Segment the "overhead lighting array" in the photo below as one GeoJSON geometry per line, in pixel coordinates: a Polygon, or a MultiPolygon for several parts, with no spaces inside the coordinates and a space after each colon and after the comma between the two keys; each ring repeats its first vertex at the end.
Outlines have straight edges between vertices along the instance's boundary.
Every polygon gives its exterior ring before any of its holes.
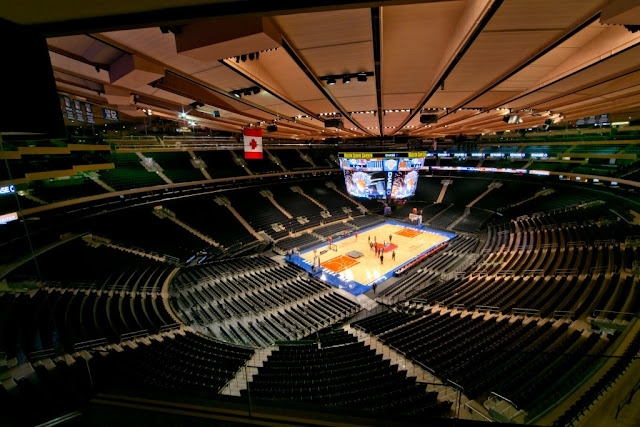
{"type": "Polygon", "coordinates": [[[412,111],[412,109],[388,109],[384,110],[384,112],[385,114],[390,113],[411,113],[412,111]]]}
{"type": "Polygon", "coordinates": [[[247,96],[254,95],[260,93],[261,89],[261,88],[254,86],[249,88],[234,90],[230,92],[230,93],[236,97],[239,98],[243,96],[247,96]]]}
{"type": "Polygon", "coordinates": [[[342,81],[343,84],[348,84],[354,79],[358,82],[366,82],[368,78],[374,76],[374,72],[360,72],[358,73],[353,73],[339,74],[323,76],[319,77],[319,80],[325,81],[327,85],[335,85],[338,81],[342,81]]]}
{"type": "Polygon", "coordinates": [[[263,53],[277,50],[277,46],[276,48],[272,48],[251,53],[238,55],[234,57],[225,58],[229,60],[234,58],[236,63],[249,61],[258,60],[261,52],[262,53],[263,53]]]}

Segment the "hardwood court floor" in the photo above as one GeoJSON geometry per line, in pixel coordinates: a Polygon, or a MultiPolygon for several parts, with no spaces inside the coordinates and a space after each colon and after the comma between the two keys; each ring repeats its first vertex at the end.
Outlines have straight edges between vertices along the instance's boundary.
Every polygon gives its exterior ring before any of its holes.
{"type": "MultiPolygon", "coordinates": [[[[436,245],[447,240],[447,237],[424,230],[418,230],[393,224],[386,223],[381,226],[358,233],[357,241],[355,235],[333,242],[337,247],[337,251],[329,250],[320,256],[321,266],[341,274],[346,279],[352,280],[365,285],[396,269],[401,265],[414,258],[421,253],[436,245]],[[373,242],[375,237],[377,243],[389,242],[390,233],[392,237],[392,243],[397,245],[395,261],[392,261],[392,252],[385,252],[382,266],[380,260],[369,247],[368,238],[373,242]],[[350,258],[345,254],[353,250],[361,252],[365,255],[357,259],[350,258]]],[[[314,252],[310,251],[300,256],[313,263],[314,257],[314,252]]],[[[317,253],[327,250],[328,245],[318,248],[317,253]]]]}

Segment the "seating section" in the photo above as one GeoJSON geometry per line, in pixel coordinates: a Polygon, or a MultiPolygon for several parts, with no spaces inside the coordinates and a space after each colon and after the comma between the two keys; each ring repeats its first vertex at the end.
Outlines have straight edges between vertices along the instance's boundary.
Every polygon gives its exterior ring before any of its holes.
{"type": "MultiPolygon", "coordinates": [[[[282,149],[278,150],[269,150],[270,154],[278,158],[288,171],[289,170],[294,171],[308,169],[312,167],[312,165],[306,161],[301,158],[299,150],[291,149],[282,149]]],[[[306,152],[306,150],[302,152],[306,152]]]]}
{"type": "MultiPolygon", "coordinates": [[[[450,410],[451,402],[437,403],[437,392],[425,393],[426,384],[418,384],[415,377],[407,377],[407,373],[372,350],[341,329],[319,333],[320,348],[315,344],[281,346],[270,355],[248,385],[252,398],[291,401],[300,401],[330,406],[340,406],[355,411],[371,412],[391,415],[404,414],[425,417],[446,415],[450,410]]],[[[247,396],[247,391],[243,389],[243,394],[247,396]]]]}
{"type": "Polygon", "coordinates": [[[462,215],[464,214],[465,208],[460,206],[453,205],[442,211],[437,216],[433,217],[429,220],[427,224],[431,227],[442,229],[445,229],[462,215]]]}
{"type": "Polygon", "coordinates": [[[627,371],[634,360],[637,359],[637,355],[640,350],[640,335],[636,335],[633,339],[621,357],[609,368],[605,374],[582,395],[581,395],[577,401],[554,422],[554,426],[560,426],[571,425],[577,421],[590,407],[597,399],[601,396],[627,371]]]}
{"type": "Polygon", "coordinates": [[[344,297],[331,286],[309,277],[298,267],[276,263],[264,257],[216,262],[182,270],[176,277],[170,296],[171,305],[187,324],[204,326],[211,335],[222,340],[253,346],[268,346],[276,341],[301,338],[316,330],[321,329],[359,310],[359,305],[344,297]]]}
{"type": "Polygon", "coordinates": [[[278,186],[269,188],[273,193],[275,201],[278,203],[295,218],[301,217],[305,217],[309,222],[305,224],[305,228],[311,227],[319,225],[323,218],[320,214],[323,210],[318,206],[302,195],[293,191],[287,186],[278,186]]]}
{"type": "Polygon", "coordinates": [[[319,239],[318,237],[313,234],[309,233],[302,233],[294,237],[288,237],[283,239],[279,241],[275,244],[274,249],[278,250],[283,253],[285,253],[290,250],[296,248],[300,251],[303,251],[317,245],[319,245],[325,241],[319,239]]]}
{"type": "Polygon", "coordinates": [[[150,253],[165,254],[184,260],[188,259],[197,252],[210,245],[209,244],[168,219],[162,219],[154,215],[150,207],[145,206],[144,208],[132,209],[112,214],[91,223],[92,232],[99,236],[112,239],[114,243],[122,244],[128,247],[138,247],[150,253]]]}
{"type": "Polygon", "coordinates": [[[194,181],[200,181],[206,179],[200,170],[195,168],[191,163],[191,156],[186,152],[149,152],[147,153],[143,153],[146,157],[151,158],[156,161],[163,170],[163,173],[172,181],[176,183],[194,181]]]}
{"type": "Polygon", "coordinates": [[[105,156],[105,162],[111,162],[115,164],[115,169],[100,170],[99,175],[100,179],[116,190],[123,190],[140,187],[146,187],[166,184],[166,182],[154,172],[148,172],[141,164],[140,158],[134,153],[112,153],[105,156]]]}
{"type": "Polygon", "coordinates": [[[46,181],[38,181],[29,185],[33,195],[39,199],[49,203],[80,198],[106,193],[106,190],[88,178],[79,177],[70,179],[50,182],[46,181]]]}
{"type": "MultiPolygon", "coordinates": [[[[247,168],[254,174],[265,174],[278,172],[282,172],[281,168],[270,160],[268,155],[266,153],[263,155],[263,159],[246,159],[247,168]]],[[[244,158],[244,153],[241,151],[235,150],[236,156],[242,159],[244,158]]]]}
{"type": "Polygon", "coordinates": [[[0,335],[0,351],[26,362],[34,352],[50,352],[54,354],[74,353],[78,347],[88,342],[118,343],[130,334],[143,335],[152,334],[175,324],[158,295],[163,282],[168,276],[170,269],[157,267],[143,270],[135,270],[115,274],[99,288],[81,289],[59,286],[49,286],[28,294],[0,293],[0,306],[3,306],[3,320],[0,335]]]}
{"type": "Polygon", "coordinates": [[[158,389],[176,392],[207,392],[217,394],[226,384],[253,355],[253,350],[242,347],[219,342],[192,332],[183,333],[176,333],[174,338],[167,337],[160,342],[153,340],[150,345],[140,344],[135,350],[125,346],[123,352],[110,352],[108,361],[111,369],[104,370],[105,381],[122,387],[154,390],[158,389]]]}
{"type": "Polygon", "coordinates": [[[358,229],[361,230],[375,226],[384,222],[384,219],[377,216],[369,215],[354,217],[347,222],[349,223],[358,229]]]}
{"type": "Polygon", "coordinates": [[[453,179],[451,184],[449,184],[442,202],[445,203],[454,203],[460,206],[465,206],[486,191],[491,181],[480,179],[471,180],[465,179],[453,179]]]}
{"type": "MultiPolygon", "coordinates": [[[[345,218],[349,215],[344,210],[344,208],[351,210],[352,215],[358,215],[361,213],[357,209],[357,205],[351,200],[341,196],[332,189],[326,187],[322,181],[312,183],[303,183],[299,185],[305,193],[324,205],[331,214],[333,220],[345,218]]],[[[336,183],[338,188],[345,183],[336,183]]]]}
{"type": "Polygon", "coordinates": [[[474,233],[483,228],[485,224],[489,221],[493,214],[492,212],[477,208],[471,206],[469,213],[465,216],[452,228],[456,231],[471,233],[474,233]]]}
{"type": "Polygon", "coordinates": [[[345,233],[350,234],[355,230],[349,225],[351,224],[341,222],[337,222],[323,227],[316,228],[313,232],[317,234],[326,238],[331,236],[334,237],[341,237],[345,233]]]}
{"type": "Polygon", "coordinates": [[[387,332],[376,326],[385,324],[385,312],[364,323],[360,322],[359,327],[366,330],[370,328],[378,333],[378,339],[398,349],[414,360],[429,368],[441,379],[453,381],[463,387],[465,395],[472,399],[493,391],[509,399],[533,414],[538,398],[544,394],[542,390],[559,387],[565,389],[580,382],[582,378],[577,372],[585,372],[584,362],[593,358],[584,357],[588,354],[598,355],[603,354],[613,340],[598,334],[569,329],[566,322],[559,326],[552,326],[553,321],[500,318],[490,315],[475,317],[470,314],[453,314],[427,311],[418,320],[410,320],[399,328],[394,322],[388,322],[387,332]],[[567,356],[556,359],[555,355],[567,352],[567,356]],[[527,355],[531,352],[538,356],[531,358],[527,355]]]}
{"type": "Polygon", "coordinates": [[[534,183],[530,183],[519,180],[503,180],[500,188],[493,189],[490,193],[477,202],[473,207],[496,211],[501,211],[505,208],[528,198],[532,197],[540,190],[540,186],[534,183]]]}
{"type": "Polygon", "coordinates": [[[213,150],[209,151],[195,151],[194,154],[199,158],[204,161],[207,166],[206,170],[212,178],[221,178],[241,176],[246,176],[247,174],[246,170],[242,167],[236,164],[229,150],[213,150]]]}
{"type": "Polygon", "coordinates": [[[221,244],[227,248],[239,248],[256,242],[256,239],[229,210],[226,206],[218,205],[211,196],[205,196],[194,198],[187,198],[169,201],[164,204],[170,210],[175,213],[178,219],[221,244]]]}
{"type": "Polygon", "coordinates": [[[425,298],[424,293],[438,286],[439,282],[457,271],[463,271],[477,258],[473,254],[478,242],[477,238],[457,236],[449,241],[445,247],[434,254],[428,256],[403,275],[391,286],[381,292],[378,301],[387,302],[407,300],[414,297],[425,298]]]}

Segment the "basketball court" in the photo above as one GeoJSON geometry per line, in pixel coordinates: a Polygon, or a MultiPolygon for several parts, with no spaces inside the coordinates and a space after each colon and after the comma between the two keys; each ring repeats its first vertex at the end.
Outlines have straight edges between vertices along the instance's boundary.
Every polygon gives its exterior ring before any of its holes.
{"type": "Polygon", "coordinates": [[[321,266],[318,277],[357,296],[369,290],[374,283],[380,283],[392,276],[396,270],[411,262],[423,254],[454,237],[454,234],[387,220],[385,223],[358,232],[357,238],[354,233],[344,238],[334,239],[330,246],[328,242],[305,251],[291,260],[308,271],[312,271],[312,265],[321,266]],[[381,252],[383,258],[381,262],[380,256],[381,252]]]}

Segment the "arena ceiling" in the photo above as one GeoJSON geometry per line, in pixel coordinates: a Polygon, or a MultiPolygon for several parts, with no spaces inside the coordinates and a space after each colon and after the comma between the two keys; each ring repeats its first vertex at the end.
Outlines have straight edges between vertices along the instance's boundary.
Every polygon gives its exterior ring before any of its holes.
{"type": "Polygon", "coordinates": [[[237,133],[243,126],[277,124],[278,130],[268,135],[281,138],[320,139],[333,136],[350,137],[405,135],[420,137],[481,133],[541,125],[547,120],[569,120],[605,113],[614,114],[640,110],[640,30],[634,33],[624,25],[640,25],[640,7],[633,0],[496,0],[344,2],[310,2],[299,10],[286,10],[286,2],[176,0],[96,3],[73,9],[75,2],[62,0],[35,15],[29,5],[46,1],[0,5],[2,17],[33,27],[46,34],[58,90],[103,105],[112,105],[131,117],[144,117],[143,109],[152,111],[152,115],[237,133]],[[439,115],[436,124],[420,124],[422,112],[439,115]],[[325,127],[325,120],[341,115],[343,128],[325,127]],[[523,124],[507,124],[502,120],[507,113],[520,115],[523,124]]]}

